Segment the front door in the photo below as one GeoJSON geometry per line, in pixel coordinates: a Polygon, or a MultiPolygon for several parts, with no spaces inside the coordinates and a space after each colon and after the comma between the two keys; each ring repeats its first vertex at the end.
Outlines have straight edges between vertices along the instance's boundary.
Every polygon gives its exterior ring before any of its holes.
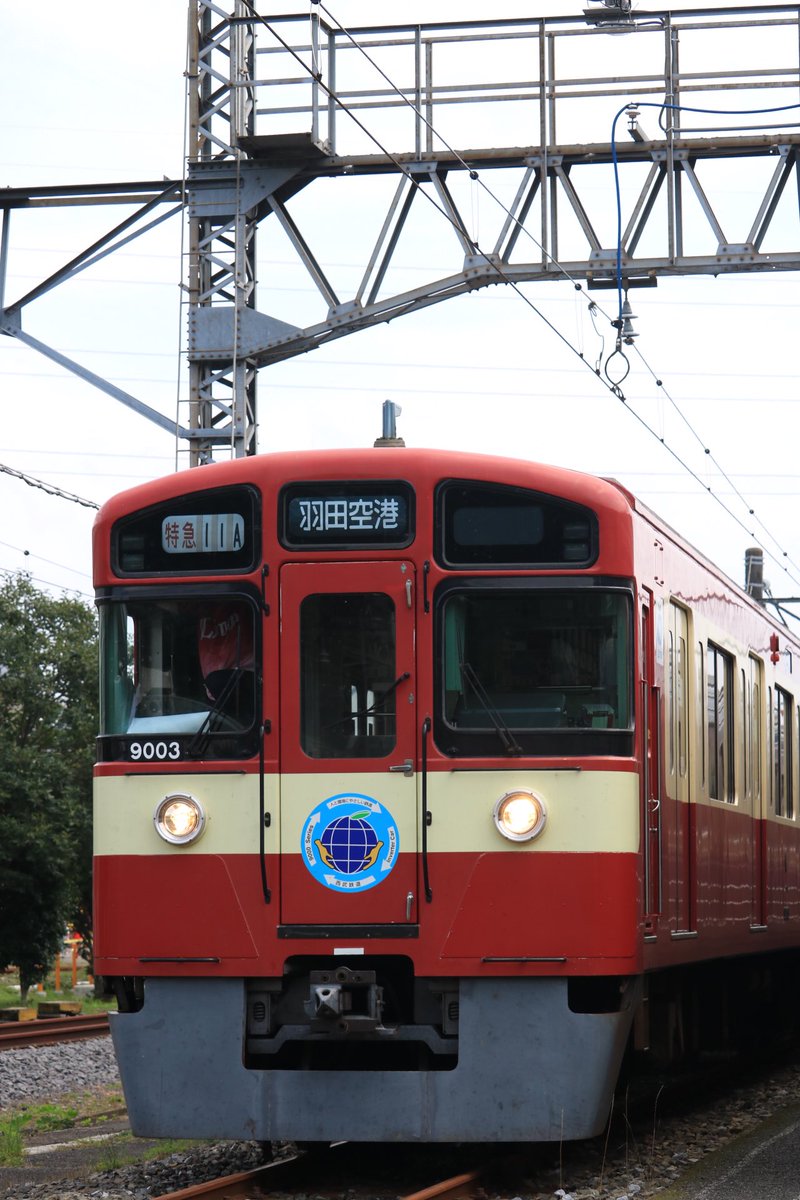
{"type": "Polygon", "coordinates": [[[414,646],[414,575],[412,563],[396,562],[289,564],[281,569],[281,653],[280,776],[281,924],[285,927],[314,926],[322,937],[346,925],[354,935],[374,925],[392,925],[400,935],[418,920],[417,854],[416,697],[414,646]]]}

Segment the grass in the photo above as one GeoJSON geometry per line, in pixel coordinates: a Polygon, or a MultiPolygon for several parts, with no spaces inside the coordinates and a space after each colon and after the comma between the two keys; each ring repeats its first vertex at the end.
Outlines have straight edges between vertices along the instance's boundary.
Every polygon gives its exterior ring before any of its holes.
{"type": "MultiPolygon", "coordinates": [[[[95,998],[92,994],[73,993],[70,987],[64,983],[64,974],[70,975],[66,972],[62,974],[62,990],[56,993],[52,979],[46,980],[45,991],[41,992],[30,989],[26,1002],[27,1007],[35,1008],[40,1001],[49,1001],[79,999],[81,1003],[81,1012],[85,1014],[107,1011],[116,1011],[116,1000],[95,998]]],[[[20,992],[12,986],[17,982],[16,977],[9,974],[0,975],[0,1009],[21,1006],[20,992]]],[[[82,975],[85,979],[85,970],[82,975]]]]}
{"type": "Polygon", "coordinates": [[[19,1106],[7,1112],[0,1112],[0,1166],[20,1166],[24,1160],[25,1137],[39,1133],[89,1126],[95,1127],[102,1122],[124,1114],[125,1110],[121,1089],[118,1085],[111,1085],[91,1093],[78,1093],[67,1096],[63,1103],[44,1102],[19,1106]]]}
{"type": "Polygon", "coordinates": [[[131,1157],[122,1154],[122,1148],[125,1143],[130,1143],[130,1134],[121,1134],[104,1143],[103,1149],[97,1160],[95,1168],[98,1171],[114,1171],[132,1161],[131,1157]]]}
{"type": "Polygon", "coordinates": [[[50,1103],[45,1103],[14,1112],[7,1116],[0,1115],[0,1166],[16,1166],[22,1163],[24,1156],[24,1135],[71,1128],[75,1125],[78,1115],[78,1108],[62,1106],[50,1103]]]}
{"type": "Polygon", "coordinates": [[[52,1130],[59,1130],[74,1127],[78,1114],[78,1109],[74,1107],[65,1107],[51,1103],[47,1103],[40,1106],[32,1117],[31,1128],[37,1132],[46,1132],[52,1130]]]}
{"type": "MultiPolygon", "coordinates": [[[[107,1093],[86,1103],[76,1099],[63,1105],[46,1102],[19,1109],[6,1115],[0,1114],[0,1167],[20,1166],[24,1163],[26,1135],[89,1126],[95,1127],[104,1119],[111,1119],[115,1114],[114,1110],[101,1112],[93,1111],[98,1104],[110,1105],[116,1100],[120,1112],[124,1112],[121,1095],[117,1089],[115,1093],[107,1093]]],[[[136,1150],[136,1141],[130,1133],[121,1133],[112,1137],[104,1144],[97,1162],[97,1170],[110,1171],[137,1161],[150,1161],[183,1151],[199,1143],[194,1140],[165,1139],[143,1153],[136,1150]]]]}
{"type": "MultiPolygon", "coordinates": [[[[27,1104],[0,1114],[0,1168],[24,1165],[26,1138],[34,1134],[74,1128],[79,1138],[81,1129],[88,1127],[95,1129],[105,1121],[115,1120],[126,1112],[120,1085],[114,1084],[89,1093],[79,1092],[66,1096],[62,1103],[46,1102],[27,1104]]],[[[161,1159],[187,1150],[196,1145],[211,1144],[212,1139],[165,1139],[145,1148],[130,1132],[121,1132],[112,1136],[98,1147],[97,1170],[112,1171],[135,1162],[161,1159]]]]}
{"type": "Polygon", "coordinates": [[[0,1166],[20,1166],[24,1160],[24,1151],[23,1128],[25,1124],[25,1118],[20,1114],[0,1120],[0,1166]]]}
{"type": "Polygon", "coordinates": [[[96,1170],[101,1171],[112,1171],[135,1162],[153,1161],[165,1158],[175,1153],[182,1153],[194,1146],[212,1143],[206,1140],[172,1139],[164,1139],[144,1152],[136,1151],[133,1137],[129,1134],[121,1134],[106,1143],[102,1152],[97,1161],[96,1170]],[[130,1147],[131,1153],[125,1153],[126,1146],[130,1147]]]}

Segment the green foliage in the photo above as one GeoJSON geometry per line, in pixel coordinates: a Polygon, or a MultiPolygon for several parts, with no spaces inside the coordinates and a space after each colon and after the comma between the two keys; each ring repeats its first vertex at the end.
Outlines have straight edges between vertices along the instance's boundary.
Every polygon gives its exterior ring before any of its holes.
{"type": "Polygon", "coordinates": [[[22,1129],[26,1119],[20,1115],[16,1115],[9,1118],[0,1120],[0,1166],[20,1166],[24,1160],[24,1145],[22,1129]]]}
{"type": "Polygon", "coordinates": [[[36,589],[27,575],[8,577],[0,592],[0,829],[0,968],[13,962],[19,969],[23,1000],[29,986],[42,979],[60,946],[65,927],[78,914],[88,920],[91,879],[91,782],[97,724],[97,637],[94,611],[76,597],[55,598],[36,589]]]}
{"type": "Polygon", "coordinates": [[[57,1105],[50,1103],[40,1105],[29,1117],[29,1123],[36,1132],[45,1132],[68,1129],[75,1125],[78,1115],[78,1109],[74,1107],[57,1105]]]}
{"type": "MultiPolygon", "coordinates": [[[[28,998],[28,1006],[35,1008],[40,1001],[54,1001],[66,999],[64,993],[70,991],[69,966],[62,967],[62,992],[56,993],[53,987],[53,963],[49,965],[50,975],[44,992],[31,994],[28,998]]],[[[115,997],[95,997],[89,993],[81,996],[81,1015],[89,1015],[117,1010],[117,1001],[115,997]]],[[[11,975],[0,976],[0,1009],[21,1007],[20,993],[2,981],[12,979],[11,975]]]]}

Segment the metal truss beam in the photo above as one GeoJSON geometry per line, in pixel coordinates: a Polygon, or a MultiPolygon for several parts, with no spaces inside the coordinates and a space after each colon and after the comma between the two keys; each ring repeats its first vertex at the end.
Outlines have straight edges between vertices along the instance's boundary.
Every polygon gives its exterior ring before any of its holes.
{"type": "MultiPolygon", "coordinates": [[[[376,324],[491,284],[576,280],[593,287],[645,285],[669,276],[800,269],[799,202],[785,218],[787,185],[794,177],[800,201],[800,107],[800,26],[797,6],[653,13],[524,21],[504,20],[343,30],[313,17],[262,17],[254,0],[194,0],[199,31],[197,81],[198,151],[188,171],[189,204],[196,207],[198,270],[214,285],[194,302],[189,355],[227,389],[224,406],[209,395],[204,404],[217,411],[218,441],[241,438],[242,408],[255,423],[254,395],[237,401],[234,371],[244,361],[250,372],[376,324]],[[293,196],[321,180],[336,178],[354,197],[349,211],[375,216],[375,198],[362,187],[367,176],[397,175],[374,242],[363,249],[360,284],[346,295],[313,245],[319,224],[303,223],[293,196]],[[317,297],[318,317],[300,327],[256,310],[248,256],[260,221],[276,221],[317,297]],[[391,290],[414,212],[417,221],[438,222],[440,255],[451,258],[450,268],[409,291],[391,290]],[[480,243],[470,234],[470,184],[492,191],[509,172],[518,177],[512,201],[495,209],[495,226],[480,243]],[[740,205],[732,218],[725,170],[747,164],[749,189],[760,188],[754,206],[740,205]],[[219,226],[202,222],[203,196],[213,185],[219,226]],[[714,45],[714,60],[699,70],[694,47],[714,45]],[[536,135],[499,144],[496,132],[513,128],[536,135]],[[493,134],[483,145],[467,139],[476,123],[493,134]],[[739,110],[776,108],[770,119],[739,110]],[[638,122],[642,125],[659,125],[659,136],[649,138],[638,122]],[[478,65],[491,54],[492,72],[487,76],[478,65]],[[564,138],[564,131],[579,127],[582,140],[564,138]],[[624,114],[619,137],[607,136],[624,114]],[[691,73],[680,66],[693,53],[691,73]]],[[[203,461],[212,448],[199,440],[195,461],[203,461]]]]}
{"type": "Polygon", "coordinates": [[[181,182],[176,181],[115,183],[29,189],[0,189],[0,207],[3,213],[0,247],[0,333],[14,338],[173,435],[187,438],[189,431],[132,395],[24,330],[22,320],[28,305],[174,215],[182,213],[184,207],[181,182]],[[23,296],[6,307],[4,300],[12,211],[82,205],[86,204],[122,204],[139,206],[135,211],[23,296]],[[168,206],[165,211],[157,211],[163,204],[168,206]]]}
{"type": "MultiPolygon", "coordinates": [[[[498,212],[497,233],[482,248],[467,235],[469,217],[456,202],[446,179],[464,168],[443,156],[434,163],[415,163],[408,175],[401,173],[378,236],[366,257],[361,283],[351,296],[339,297],[309,246],[313,233],[303,235],[284,204],[271,194],[267,201],[322,302],[321,319],[300,329],[272,317],[250,311],[236,334],[236,351],[258,367],[285,359],[355,331],[492,284],[579,280],[591,287],[615,287],[619,270],[623,288],[655,283],[658,277],[800,269],[800,242],[766,254],[761,248],[787,182],[798,173],[799,133],[778,144],[728,145],[675,142],[670,155],[657,143],[634,144],[617,148],[619,172],[635,163],[648,164],[647,174],[636,192],[628,190],[619,253],[613,240],[603,243],[588,214],[592,185],[585,171],[581,182],[589,189],[584,201],[577,182],[580,169],[611,161],[611,145],[565,148],[558,155],[504,152],[503,169],[517,167],[522,179],[509,209],[498,212]],[[727,236],[718,213],[699,179],[704,161],[769,156],[776,161],[754,213],[743,213],[744,226],[727,236]],[[445,229],[440,254],[452,242],[453,270],[405,293],[383,290],[413,206],[445,229]],[[530,237],[529,222],[536,198],[546,194],[562,222],[568,209],[583,242],[578,255],[556,257],[548,242],[538,242],[538,214],[532,213],[536,233],[530,237]],[[677,197],[685,180],[697,201],[690,218],[685,200],[667,225],[656,211],[658,196],[669,189],[677,197]],[[702,252],[688,254],[684,249],[690,219],[694,240],[706,242],[702,252]],[[666,242],[663,254],[639,252],[645,237],[666,242]],[[435,198],[439,212],[432,212],[421,197],[423,189],[435,198]],[[519,254],[521,240],[526,251],[535,250],[535,258],[519,254]]],[[[198,312],[194,353],[220,363],[232,346],[220,343],[223,326],[218,308],[210,313],[198,312]]],[[[336,163],[321,159],[317,172],[340,173],[344,187],[358,176],[388,169],[384,161],[336,163]]],[[[468,169],[499,170],[494,159],[472,150],[468,169]]],[[[232,207],[241,172],[225,181],[217,175],[217,189],[227,192],[232,207]]],[[[224,329],[234,329],[231,314],[224,329]]]]}
{"type": "Polygon", "coordinates": [[[495,283],[527,284],[569,279],[591,287],[638,286],[671,276],[800,269],[800,9],[797,4],[651,13],[605,11],[573,17],[341,29],[313,15],[262,17],[256,0],[190,0],[190,143],[185,186],[176,181],[1,190],[0,309],[4,290],[12,214],[17,208],[48,210],[56,205],[125,204],[134,211],[80,254],[3,310],[0,331],[29,345],[188,442],[191,465],[256,451],[258,369],[342,336],[495,283]],[[173,423],[23,330],[22,320],[40,296],[185,207],[189,211],[189,393],[186,419],[173,423]],[[256,241],[262,223],[282,232],[314,296],[297,325],[256,305],[256,278],[269,295],[270,267],[257,260],[256,241]],[[298,195],[335,178],[338,190],[350,189],[348,257],[360,263],[357,284],[343,283],[319,249],[319,208],[298,195]],[[414,240],[422,226],[432,232],[440,261],[415,288],[396,291],[397,267],[414,260],[414,240]],[[472,201],[481,193],[481,239],[473,232],[472,201]],[[376,197],[381,175],[397,180],[376,197]],[[370,241],[353,235],[369,227],[378,230],[370,241]]]}

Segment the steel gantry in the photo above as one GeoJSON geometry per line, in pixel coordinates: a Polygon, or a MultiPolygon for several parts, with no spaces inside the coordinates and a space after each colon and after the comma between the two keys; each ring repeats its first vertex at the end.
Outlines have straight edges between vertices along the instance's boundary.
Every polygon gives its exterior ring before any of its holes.
{"type": "MultiPolygon", "coordinates": [[[[264,16],[256,0],[190,0],[190,144],[185,182],[189,229],[188,301],[190,384],[187,421],[178,425],[195,466],[223,453],[241,457],[256,450],[256,380],[258,369],[353,332],[490,284],[562,280],[623,291],[667,276],[789,270],[800,267],[800,8],[795,4],[645,13],[613,0],[570,17],[342,28],[332,0],[315,0],[310,16],[264,16]],[[256,259],[256,236],[262,224],[272,239],[278,232],[310,284],[314,299],[293,323],[270,293],[271,262],[256,259]],[[308,203],[307,191],[333,179],[350,196],[339,237],[323,237],[327,202],[308,203]],[[415,287],[401,287],[405,252],[430,227],[438,264],[419,268],[415,287]],[[329,248],[343,243],[358,265],[357,278],[341,283],[329,248]],[[258,276],[271,312],[256,307],[258,276]],[[473,216],[476,195],[481,201],[481,237],[473,216]]],[[[7,309],[2,331],[35,342],[22,332],[21,311],[36,292],[7,309]]],[[[175,201],[177,184],[164,185],[160,197],[147,185],[147,204],[175,201]]]]}

